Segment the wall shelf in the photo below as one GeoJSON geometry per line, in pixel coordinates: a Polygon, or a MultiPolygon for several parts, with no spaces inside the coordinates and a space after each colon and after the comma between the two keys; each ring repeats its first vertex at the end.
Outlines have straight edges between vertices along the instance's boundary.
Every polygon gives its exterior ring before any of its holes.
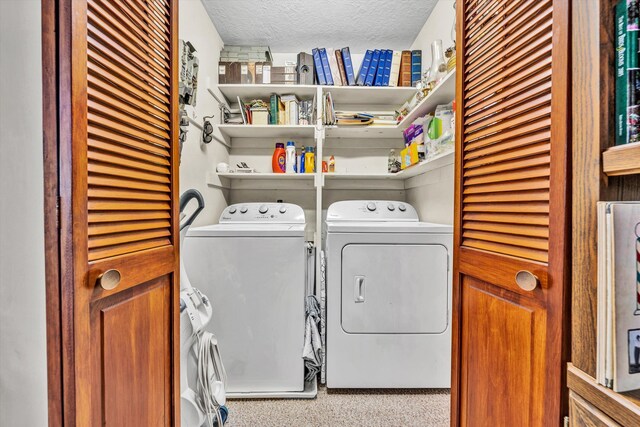
{"type": "Polygon", "coordinates": [[[640,391],[636,391],[624,393],[617,393],[612,390],[597,383],[595,379],[582,371],[573,365],[569,363],[567,379],[568,387],[583,398],[595,405],[599,409],[617,422],[624,426],[640,425],[640,391]]]}
{"type": "Polygon", "coordinates": [[[640,174],[640,142],[630,144],[614,146],[607,149],[602,155],[603,161],[603,171],[610,176],[618,176],[625,175],[640,174]]]}
{"type": "Polygon", "coordinates": [[[315,126],[311,125],[245,125],[223,124],[219,124],[218,128],[225,138],[313,138],[315,126]]]}
{"type": "Polygon", "coordinates": [[[231,105],[236,105],[238,95],[245,103],[254,99],[268,99],[273,94],[294,94],[301,99],[311,99],[316,95],[318,86],[312,85],[287,85],[265,84],[221,84],[217,86],[219,90],[231,105]]]}
{"type": "Polygon", "coordinates": [[[402,131],[396,126],[325,126],[325,132],[326,138],[351,139],[356,138],[397,139],[402,138],[402,131]]]}
{"type": "MultiPolygon", "coordinates": [[[[322,86],[323,92],[327,92],[331,93],[334,104],[339,105],[343,104],[348,105],[358,105],[362,104],[371,105],[387,105],[392,106],[396,109],[409,99],[416,93],[417,89],[413,87],[365,86],[322,86]]],[[[340,108],[335,109],[340,110],[340,108]]]]}
{"type": "Polygon", "coordinates": [[[226,173],[208,172],[206,180],[208,185],[213,187],[227,189],[271,189],[294,190],[301,190],[312,189],[314,186],[314,178],[317,174],[287,174],[265,173],[226,173]]]}
{"type": "Polygon", "coordinates": [[[452,70],[445,78],[412,110],[405,117],[398,125],[399,130],[403,130],[410,126],[412,122],[418,118],[434,111],[437,105],[447,104],[453,101],[455,97],[456,75],[455,70],[452,70]]]}

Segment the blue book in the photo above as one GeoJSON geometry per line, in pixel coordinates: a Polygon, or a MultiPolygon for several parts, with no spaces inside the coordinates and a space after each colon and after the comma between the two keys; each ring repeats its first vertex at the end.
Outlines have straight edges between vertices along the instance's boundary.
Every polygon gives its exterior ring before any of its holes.
{"type": "Polygon", "coordinates": [[[385,86],[389,86],[391,71],[392,62],[393,56],[393,50],[387,50],[387,52],[385,64],[384,73],[382,85],[385,86]]]}
{"type": "Polygon", "coordinates": [[[358,85],[363,86],[365,83],[369,68],[370,68],[372,58],[374,52],[371,50],[367,50],[364,57],[358,73],[357,82],[358,85]]]}
{"type": "Polygon", "coordinates": [[[365,86],[371,86],[374,84],[374,80],[377,70],[379,64],[380,54],[381,54],[380,50],[376,49],[373,53],[370,66],[368,70],[367,75],[365,82],[365,86]]]}
{"type": "Polygon", "coordinates": [[[381,50],[380,52],[380,56],[378,66],[376,71],[376,75],[374,81],[374,86],[381,86],[383,85],[384,75],[385,63],[386,65],[387,50],[381,50]]]}
{"type": "Polygon", "coordinates": [[[356,80],[351,57],[349,47],[344,47],[341,51],[342,56],[345,69],[345,73],[347,77],[347,84],[350,86],[356,85],[356,80]]]}
{"type": "Polygon", "coordinates": [[[326,81],[321,60],[320,54],[318,49],[312,49],[312,53],[314,61],[315,69],[317,77],[318,83],[321,85],[327,85],[326,81]]]}
{"type": "Polygon", "coordinates": [[[334,85],[334,83],[329,62],[327,54],[325,48],[320,48],[319,51],[323,70],[325,77],[327,86],[328,85],[334,85]]]}
{"type": "Polygon", "coordinates": [[[422,62],[421,58],[422,50],[413,50],[411,53],[411,83],[413,87],[420,81],[422,72],[422,62]]]}

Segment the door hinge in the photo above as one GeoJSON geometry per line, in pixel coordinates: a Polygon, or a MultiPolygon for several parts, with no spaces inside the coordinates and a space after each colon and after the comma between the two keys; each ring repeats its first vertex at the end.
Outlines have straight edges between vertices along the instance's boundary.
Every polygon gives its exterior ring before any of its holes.
{"type": "Polygon", "coordinates": [[[569,427],[570,423],[569,421],[569,417],[567,416],[565,416],[564,419],[564,424],[563,422],[564,427],[569,427]]]}

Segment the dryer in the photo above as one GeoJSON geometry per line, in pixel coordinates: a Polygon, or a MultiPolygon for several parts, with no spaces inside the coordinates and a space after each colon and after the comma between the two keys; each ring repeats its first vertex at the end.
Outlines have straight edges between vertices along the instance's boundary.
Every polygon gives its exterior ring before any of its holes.
{"type": "Polygon", "coordinates": [[[388,201],[343,201],[332,204],[328,209],[326,221],[326,306],[326,381],[329,388],[450,388],[451,347],[451,290],[452,226],[448,225],[420,222],[414,208],[407,203],[388,201]]]}
{"type": "Polygon", "coordinates": [[[217,336],[223,363],[227,373],[227,396],[232,397],[283,397],[292,392],[297,393],[304,391],[304,370],[302,354],[304,344],[307,249],[305,238],[305,216],[301,207],[283,203],[249,203],[228,206],[222,213],[218,224],[190,229],[186,237],[182,254],[191,283],[210,298],[213,311],[212,319],[206,328],[217,336]]]}

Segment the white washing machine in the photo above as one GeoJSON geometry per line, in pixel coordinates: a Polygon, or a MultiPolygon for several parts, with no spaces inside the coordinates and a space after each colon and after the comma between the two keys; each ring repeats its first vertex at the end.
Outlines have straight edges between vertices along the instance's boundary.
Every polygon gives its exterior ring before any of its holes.
{"type": "Polygon", "coordinates": [[[415,209],[407,203],[384,201],[345,201],[332,204],[327,211],[326,266],[327,273],[326,288],[327,307],[326,338],[326,381],[329,388],[449,388],[451,359],[451,290],[452,226],[439,224],[419,222],[415,209]]]}
{"type": "Polygon", "coordinates": [[[211,299],[213,311],[212,321],[205,327],[217,336],[223,363],[227,373],[227,397],[279,397],[283,393],[304,391],[304,370],[302,354],[304,344],[307,248],[305,240],[305,217],[301,206],[281,203],[249,203],[228,206],[221,215],[219,224],[189,229],[182,253],[191,283],[211,299]]]}

